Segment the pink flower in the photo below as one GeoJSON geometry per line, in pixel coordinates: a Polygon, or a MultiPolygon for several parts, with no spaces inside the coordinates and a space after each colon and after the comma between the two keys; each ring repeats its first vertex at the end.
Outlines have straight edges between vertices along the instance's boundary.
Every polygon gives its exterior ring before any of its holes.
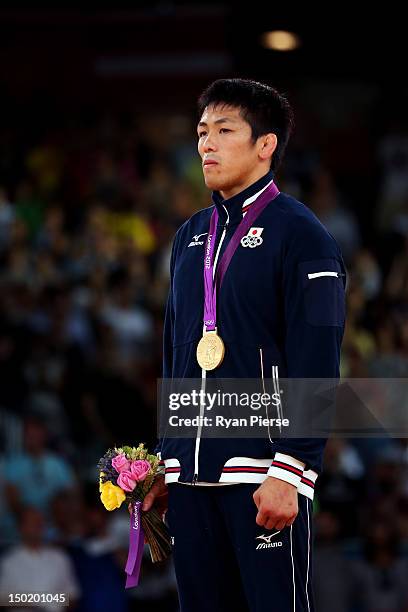
{"type": "Polygon", "coordinates": [[[133,491],[136,485],[136,481],[134,477],[131,472],[126,470],[121,472],[120,473],[117,480],[117,484],[125,491],[129,492],[133,491]]]}
{"type": "Polygon", "coordinates": [[[130,470],[133,478],[137,481],[141,481],[145,479],[148,473],[151,468],[151,464],[145,460],[136,460],[132,461],[130,470]]]}
{"type": "Polygon", "coordinates": [[[116,471],[120,473],[121,472],[130,470],[130,467],[131,463],[126,457],[124,453],[121,453],[112,459],[112,465],[115,469],[116,471]]]}

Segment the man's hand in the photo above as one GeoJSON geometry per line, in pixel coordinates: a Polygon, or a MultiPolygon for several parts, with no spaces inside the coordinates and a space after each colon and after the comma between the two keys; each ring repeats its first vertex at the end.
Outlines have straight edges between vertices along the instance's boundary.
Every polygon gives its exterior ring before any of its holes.
{"type": "MultiPolygon", "coordinates": [[[[164,476],[160,475],[156,477],[154,483],[151,488],[149,492],[144,499],[142,506],[142,511],[147,511],[151,509],[153,505],[158,511],[162,516],[167,510],[168,502],[168,493],[167,486],[164,481],[164,476]]],[[[128,504],[129,514],[131,510],[131,504],[128,504]]]]}
{"type": "Polygon", "coordinates": [[[284,527],[292,525],[298,513],[298,497],[297,488],[293,485],[282,480],[268,476],[254,493],[253,498],[258,509],[258,513],[256,519],[257,524],[268,529],[273,529],[282,530],[284,527]]]}

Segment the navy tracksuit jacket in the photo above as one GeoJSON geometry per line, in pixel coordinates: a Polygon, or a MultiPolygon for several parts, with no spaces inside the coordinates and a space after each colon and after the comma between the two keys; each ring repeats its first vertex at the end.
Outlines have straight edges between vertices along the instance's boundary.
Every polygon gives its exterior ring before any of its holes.
{"type": "MultiPolygon", "coordinates": [[[[217,295],[217,329],[225,345],[225,358],[218,368],[206,373],[206,377],[233,378],[272,378],[278,383],[279,378],[338,378],[341,341],[344,333],[346,272],[341,253],[336,242],[309,208],[289,195],[281,193],[261,212],[254,225],[262,230],[262,244],[254,248],[238,247],[227,270],[221,290],[217,295]]],[[[201,437],[199,430],[195,439],[162,438],[156,448],[166,469],[166,482],[243,482],[260,483],[268,474],[295,484],[301,493],[312,499],[315,481],[320,471],[325,440],[321,438],[300,439],[280,438],[271,443],[269,439],[216,439],[201,437]]],[[[174,240],[171,259],[171,283],[165,315],[163,378],[202,378],[202,372],[196,358],[196,348],[203,331],[203,255],[213,206],[196,213],[180,227],[174,240]]],[[[219,261],[251,198],[270,183],[274,175],[270,172],[246,190],[225,201],[215,191],[212,198],[220,216],[216,234],[216,252],[219,261]]]]}
{"type": "MultiPolygon", "coordinates": [[[[173,552],[182,612],[313,612],[311,540],[312,536],[312,502],[315,482],[320,471],[325,440],[318,438],[217,439],[204,437],[198,428],[196,437],[191,439],[163,437],[157,447],[169,489],[169,508],[166,515],[173,540],[173,552]],[[298,488],[299,513],[293,525],[278,532],[259,527],[255,521],[257,510],[251,495],[268,475],[290,482],[298,488]],[[177,483],[241,483],[229,486],[186,486],[177,483]]],[[[279,378],[339,378],[340,347],[344,331],[346,271],[338,245],[309,208],[289,195],[280,193],[259,215],[253,226],[261,229],[262,242],[254,248],[238,245],[217,296],[217,328],[225,346],[225,356],[220,366],[209,372],[202,372],[196,358],[196,348],[203,331],[203,255],[213,207],[199,211],[180,227],[174,240],[171,258],[171,282],[164,323],[164,357],[163,378],[202,378],[204,387],[208,378],[247,378],[272,379],[279,390],[279,378]]],[[[225,201],[216,191],[212,198],[220,216],[216,233],[215,264],[219,261],[234,231],[253,200],[274,178],[270,172],[246,190],[225,201]]]]}

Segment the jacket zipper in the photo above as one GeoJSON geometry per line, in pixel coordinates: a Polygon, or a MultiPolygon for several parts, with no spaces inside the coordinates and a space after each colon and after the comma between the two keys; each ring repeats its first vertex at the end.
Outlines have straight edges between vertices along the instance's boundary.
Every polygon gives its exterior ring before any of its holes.
{"type": "MultiPolygon", "coordinates": [[[[204,406],[203,399],[206,387],[206,370],[202,369],[202,377],[200,401],[200,417],[199,426],[197,427],[197,431],[195,443],[194,468],[194,474],[192,484],[196,484],[198,478],[199,450],[200,446],[202,425],[201,425],[204,414],[204,406]]],[[[227,210],[223,204],[223,207],[226,213],[227,217],[214,260],[213,279],[214,279],[220,251],[223,242],[225,238],[227,227],[229,223],[229,215],[227,210]]],[[[203,325],[203,334],[205,331],[205,325],[203,325]]]]}
{"type": "MultiPolygon", "coordinates": [[[[277,366],[272,366],[272,376],[274,389],[274,393],[278,395],[279,397],[279,403],[277,407],[277,414],[279,419],[283,420],[283,411],[280,393],[279,384],[279,379],[278,366],[276,365],[277,366]]],[[[281,434],[281,425],[279,425],[279,430],[281,434]]]]}
{"type": "MultiPolygon", "coordinates": [[[[262,391],[264,394],[266,393],[265,388],[264,370],[263,357],[263,350],[260,346],[259,348],[260,358],[261,373],[262,387],[262,391]]],[[[269,417],[267,404],[265,407],[266,415],[267,420],[268,418],[268,436],[271,443],[273,445],[273,441],[270,432],[269,417]]]]}

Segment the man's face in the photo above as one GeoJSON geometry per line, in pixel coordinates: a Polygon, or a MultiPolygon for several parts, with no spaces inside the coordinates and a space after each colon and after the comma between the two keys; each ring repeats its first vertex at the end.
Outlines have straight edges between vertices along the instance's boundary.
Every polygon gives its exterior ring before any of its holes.
{"type": "Polygon", "coordinates": [[[225,105],[210,105],[205,109],[197,127],[198,137],[198,150],[202,160],[205,183],[209,189],[228,192],[237,188],[243,188],[250,184],[253,174],[258,172],[260,161],[257,144],[251,141],[251,126],[241,117],[239,108],[225,105]]]}

